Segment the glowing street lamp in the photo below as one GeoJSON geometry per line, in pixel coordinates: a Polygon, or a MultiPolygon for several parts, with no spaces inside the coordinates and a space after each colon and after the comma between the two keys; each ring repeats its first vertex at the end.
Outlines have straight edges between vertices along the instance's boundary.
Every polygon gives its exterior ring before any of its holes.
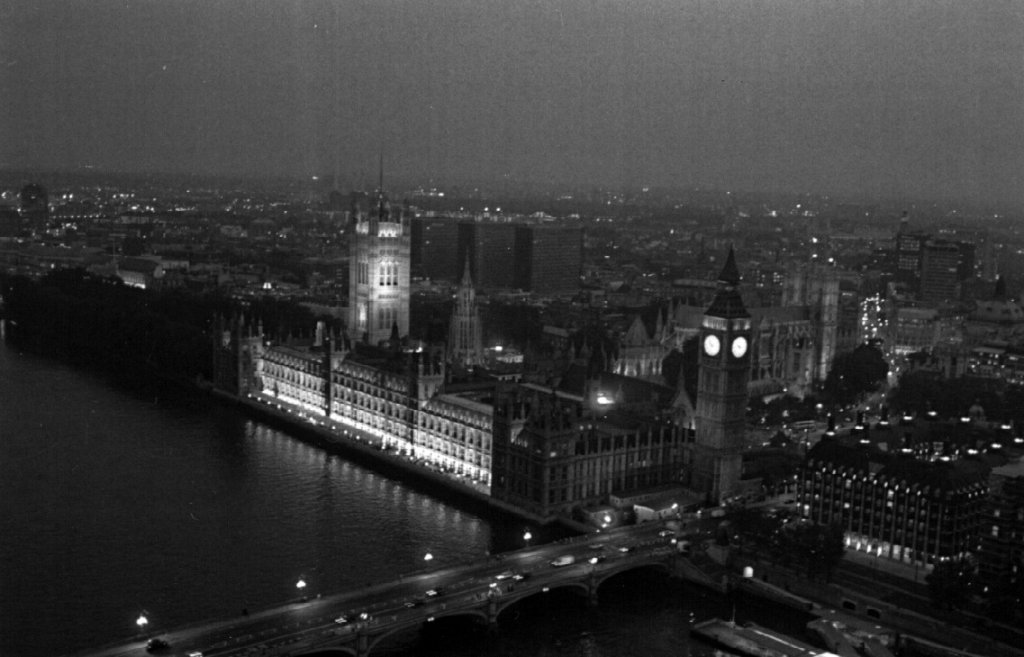
{"type": "Polygon", "coordinates": [[[429,552],[427,552],[424,556],[424,562],[428,562],[434,559],[433,555],[429,552]]]}
{"type": "Polygon", "coordinates": [[[149,622],[147,618],[143,612],[136,620],[136,623],[139,628],[140,632],[144,631],[146,626],[149,622]]]}
{"type": "Polygon", "coordinates": [[[529,546],[529,542],[532,538],[532,536],[531,532],[527,529],[524,534],[523,536],[524,542],[525,542],[527,547],[529,546]]]}
{"type": "Polygon", "coordinates": [[[296,588],[301,592],[306,588],[307,584],[304,580],[300,578],[296,584],[296,588]]]}

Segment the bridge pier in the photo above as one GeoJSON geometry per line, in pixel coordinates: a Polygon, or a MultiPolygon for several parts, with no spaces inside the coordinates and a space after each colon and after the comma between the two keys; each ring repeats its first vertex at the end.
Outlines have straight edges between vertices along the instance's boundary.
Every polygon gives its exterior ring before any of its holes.
{"type": "Polygon", "coordinates": [[[369,653],[369,641],[363,627],[359,627],[356,631],[356,647],[355,651],[357,657],[368,657],[369,653]]]}
{"type": "Polygon", "coordinates": [[[498,604],[496,596],[493,593],[493,591],[488,591],[486,607],[487,627],[489,632],[493,633],[497,633],[498,611],[498,604]]]}
{"type": "Polygon", "coordinates": [[[587,580],[587,603],[588,607],[597,607],[599,602],[598,592],[598,588],[593,567],[591,567],[587,580]]]}

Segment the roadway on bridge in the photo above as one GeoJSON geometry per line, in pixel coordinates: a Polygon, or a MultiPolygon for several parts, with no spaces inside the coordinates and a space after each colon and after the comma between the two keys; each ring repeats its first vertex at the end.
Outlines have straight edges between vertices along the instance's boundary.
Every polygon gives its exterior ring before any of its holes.
{"type": "Polygon", "coordinates": [[[571,540],[518,550],[462,566],[415,574],[362,589],[295,602],[249,615],[139,637],[127,643],[77,654],[83,657],[142,657],[147,655],[146,641],[155,636],[167,641],[169,647],[153,654],[171,657],[185,657],[194,652],[201,652],[204,657],[232,657],[257,654],[277,654],[348,638],[359,624],[401,620],[403,616],[423,617],[428,612],[444,610],[447,603],[486,593],[493,588],[507,590],[521,583],[513,577],[497,577],[508,573],[523,575],[532,583],[542,580],[553,585],[566,578],[578,578],[582,571],[591,568],[590,558],[601,558],[601,569],[638,557],[654,549],[664,550],[672,537],[659,535],[666,527],[658,522],[582,536],[571,540]],[[550,564],[555,558],[569,555],[575,559],[574,563],[559,568],[550,564]],[[344,623],[335,622],[342,615],[349,619],[344,623]],[[432,589],[437,595],[427,596],[432,589]]]}

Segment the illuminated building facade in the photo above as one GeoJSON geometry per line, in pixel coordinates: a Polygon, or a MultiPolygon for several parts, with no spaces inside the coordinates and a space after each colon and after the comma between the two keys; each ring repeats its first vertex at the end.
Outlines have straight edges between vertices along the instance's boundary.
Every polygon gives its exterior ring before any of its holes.
{"type": "MultiPolygon", "coordinates": [[[[987,502],[989,466],[979,455],[979,449],[958,444],[938,423],[930,427],[893,427],[871,431],[866,427],[846,437],[826,436],[808,452],[798,483],[798,501],[803,517],[824,524],[838,522],[844,527],[847,547],[863,551],[879,558],[894,560],[917,566],[929,567],[942,560],[963,558],[975,550],[987,502]]],[[[977,444],[977,438],[966,429],[961,436],[970,444],[977,444]]]]}
{"type": "Polygon", "coordinates": [[[259,331],[248,330],[239,322],[233,330],[225,330],[215,349],[216,388],[292,410],[340,433],[351,428],[370,435],[385,448],[423,461],[433,467],[469,479],[485,488],[490,482],[491,416],[490,392],[474,390],[458,394],[444,394],[445,367],[444,354],[439,350],[415,351],[392,350],[361,344],[334,349],[332,338],[319,345],[267,345],[259,331]]]}
{"type": "Polygon", "coordinates": [[[789,273],[784,280],[782,307],[807,307],[810,321],[813,355],[809,377],[812,381],[823,383],[829,371],[837,349],[837,337],[839,313],[839,278],[833,262],[819,262],[815,260],[789,273]]]}
{"type": "Polygon", "coordinates": [[[391,206],[381,189],[376,196],[372,201],[366,195],[358,195],[354,198],[349,227],[350,270],[348,331],[358,339],[374,346],[388,340],[395,330],[400,338],[409,334],[410,259],[411,232],[408,219],[400,208],[391,206]]]}
{"type": "Polygon", "coordinates": [[[640,315],[636,315],[628,329],[618,340],[617,356],[612,359],[610,370],[617,374],[658,382],[662,381],[662,364],[669,351],[671,334],[666,330],[663,314],[659,311],[653,335],[650,334],[640,315]]]}

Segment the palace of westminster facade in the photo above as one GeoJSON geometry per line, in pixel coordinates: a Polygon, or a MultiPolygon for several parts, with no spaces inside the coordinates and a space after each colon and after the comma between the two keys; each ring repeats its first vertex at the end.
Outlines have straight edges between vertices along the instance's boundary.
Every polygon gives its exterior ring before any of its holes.
{"type": "MultiPolygon", "coordinates": [[[[374,209],[355,207],[350,220],[350,297],[346,335],[328,331],[309,346],[269,344],[257,323],[221,322],[214,347],[216,388],[243,397],[300,408],[340,434],[349,429],[374,437],[383,448],[460,478],[496,499],[547,520],[576,510],[671,489],[690,491],[689,499],[715,505],[751,486],[743,477],[746,405],[765,378],[800,376],[809,381],[822,381],[835,350],[835,279],[808,269],[786,285],[792,308],[774,312],[747,310],[739,291],[740,274],[730,251],[712,300],[696,320],[676,308],[653,335],[635,325],[624,334],[615,359],[577,357],[560,377],[530,380],[528,373],[513,381],[487,377],[452,383],[452,360],[467,370],[481,362],[481,331],[468,267],[457,290],[448,345],[409,345],[400,338],[408,335],[410,220],[379,193],[374,209]],[[697,400],[689,400],[683,388],[660,382],[657,354],[673,336],[698,336],[700,348],[697,400]]],[[[975,500],[985,486],[975,477],[964,494],[945,495],[941,504],[970,500],[968,506],[942,510],[964,527],[977,528],[981,512],[975,500]]],[[[802,481],[804,516],[825,518],[818,505],[832,502],[802,481]]],[[[924,564],[940,558],[946,542],[915,546],[924,564]]],[[[824,456],[836,450],[821,449],[807,468],[831,472],[834,468],[824,456]]],[[[871,522],[858,522],[858,536],[873,547],[871,522]]],[[[957,540],[947,547],[958,555],[968,542],[957,540]]],[[[874,486],[874,475],[866,470],[860,486],[874,486]]],[[[882,476],[876,484],[884,489],[892,483],[882,476]]]]}

